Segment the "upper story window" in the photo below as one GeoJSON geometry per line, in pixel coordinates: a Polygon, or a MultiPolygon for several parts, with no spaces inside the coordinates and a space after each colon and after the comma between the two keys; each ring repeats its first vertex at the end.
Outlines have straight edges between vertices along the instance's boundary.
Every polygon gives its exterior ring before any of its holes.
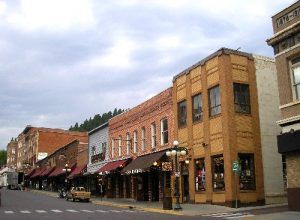
{"type": "Polygon", "coordinates": [[[142,135],[141,133],[142,139],[142,145],[141,148],[142,146],[142,151],[144,151],[146,146],[146,131],[144,126],[142,129],[142,135]]]}
{"type": "Polygon", "coordinates": [[[112,143],[111,147],[112,145],[111,150],[112,148],[111,153],[111,157],[114,158],[114,152],[115,148],[114,144],[114,140],[112,137],[112,143]]]}
{"type": "Polygon", "coordinates": [[[133,134],[133,149],[134,153],[137,153],[137,131],[134,131],[133,134]]]}
{"type": "Polygon", "coordinates": [[[161,121],[161,145],[167,144],[168,142],[168,122],[167,118],[163,119],[161,121]]]}
{"type": "Polygon", "coordinates": [[[185,127],[187,122],[187,104],[185,99],[184,101],[183,101],[179,103],[178,104],[178,127],[185,127]]]}
{"type": "Polygon", "coordinates": [[[291,61],[292,66],[291,67],[291,76],[292,84],[293,100],[300,100],[300,57],[297,57],[291,61]]]}
{"type": "Polygon", "coordinates": [[[119,157],[123,156],[122,155],[122,136],[119,136],[118,142],[119,142],[118,146],[119,144],[118,149],[119,157]]]}
{"type": "Polygon", "coordinates": [[[193,113],[192,111],[193,122],[200,121],[201,121],[203,117],[202,102],[202,96],[203,95],[199,94],[192,97],[193,113]]]}
{"type": "Polygon", "coordinates": [[[155,123],[152,123],[151,126],[151,147],[154,148],[156,147],[156,127],[155,123]]]}
{"type": "Polygon", "coordinates": [[[235,112],[241,113],[245,113],[250,114],[250,98],[249,89],[249,85],[246,84],[234,83],[234,98],[235,112]]]}
{"type": "Polygon", "coordinates": [[[220,89],[219,85],[210,89],[209,90],[209,102],[210,116],[214,116],[220,114],[221,112],[221,104],[220,93],[220,89]]]}
{"type": "Polygon", "coordinates": [[[128,132],[126,135],[126,154],[129,155],[130,151],[130,142],[131,144],[130,140],[130,136],[128,132]]]}

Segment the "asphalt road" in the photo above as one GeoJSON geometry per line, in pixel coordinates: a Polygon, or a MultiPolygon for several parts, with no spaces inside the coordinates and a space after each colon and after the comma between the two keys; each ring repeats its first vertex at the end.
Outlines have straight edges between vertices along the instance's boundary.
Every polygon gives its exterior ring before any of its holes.
{"type": "Polygon", "coordinates": [[[183,219],[211,219],[208,217],[195,217],[179,216],[156,213],[144,212],[144,211],[124,209],[112,207],[96,205],[91,203],[67,201],[63,199],[54,198],[49,196],[30,192],[1,189],[2,204],[0,208],[0,220],[19,219],[25,220],[32,219],[69,219],[73,220],[80,219],[102,219],[109,220],[111,219],[116,220],[120,219],[125,220],[142,219],[157,220],[172,219],[176,220],[183,219]]]}

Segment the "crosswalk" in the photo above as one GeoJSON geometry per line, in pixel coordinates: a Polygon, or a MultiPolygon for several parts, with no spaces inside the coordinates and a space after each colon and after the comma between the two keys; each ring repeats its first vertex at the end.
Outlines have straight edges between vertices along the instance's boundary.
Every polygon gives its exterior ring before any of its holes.
{"type": "Polygon", "coordinates": [[[40,209],[36,210],[8,210],[0,211],[0,215],[2,213],[9,215],[16,214],[31,214],[36,213],[40,214],[55,213],[59,214],[60,213],[100,213],[131,213],[144,212],[141,210],[112,210],[114,209],[108,210],[104,210],[100,209],[94,210],[81,209],[77,210],[73,209],[67,209],[63,210],[57,209],[43,210],[40,209]]]}
{"type": "Polygon", "coordinates": [[[227,220],[234,219],[241,219],[254,216],[255,215],[245,212],[239,213],[239,212],[237,213],[215,213],[202,215],[200,216],[206,217],[210,217],[222,219],[229,219],[227,220]]]}

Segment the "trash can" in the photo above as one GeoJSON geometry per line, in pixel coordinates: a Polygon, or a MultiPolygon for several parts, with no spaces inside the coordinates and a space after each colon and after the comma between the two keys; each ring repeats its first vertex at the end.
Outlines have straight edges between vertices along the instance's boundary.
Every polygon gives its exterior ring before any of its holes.
{"type": "Polygon", "coordinates": [[[163,209],[166,210],[172,210],[172,202],[171,189],[166,189],[164,190],[163,203],[163,209]]]}

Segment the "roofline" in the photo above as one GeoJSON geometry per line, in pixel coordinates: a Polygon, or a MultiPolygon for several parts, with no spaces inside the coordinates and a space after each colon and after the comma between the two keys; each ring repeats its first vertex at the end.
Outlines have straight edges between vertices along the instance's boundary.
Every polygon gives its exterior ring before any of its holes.
{"type": "Polygon", "coordinates": [[[205,62],[206,62],[217,56],[219,56],[223,54],[230,55],[228,54],[233,54],[248,57],[248,59],[252,60],[254,59],[252,54],[248,53],[223,47],[221,48],[215,52],[211,54],[205,58],[199,61],[193,65],[189,67],[173,77],[173,81],[174,83],[176,79],[183,75],[184,75],[188,74],[191,70],[199,66],[201,66],[205,64],[205,62]]]}
{"type": "Polygon", "coordinates": [[[288,6],[283,9],[272,16],[270,17],[272,18],[278,15],[278,14],[291,7],[297,3],[298,3],[298,0],[295,0],[295,2],[288,6]]]}
{"type": "Polygon", "coordinates": [[[96,132],[97,131],[102,129],[106,127],[108,127],[108,122],[106,122],[101,125],[88,132],[88,136],[89,135],[96,132]]]}

